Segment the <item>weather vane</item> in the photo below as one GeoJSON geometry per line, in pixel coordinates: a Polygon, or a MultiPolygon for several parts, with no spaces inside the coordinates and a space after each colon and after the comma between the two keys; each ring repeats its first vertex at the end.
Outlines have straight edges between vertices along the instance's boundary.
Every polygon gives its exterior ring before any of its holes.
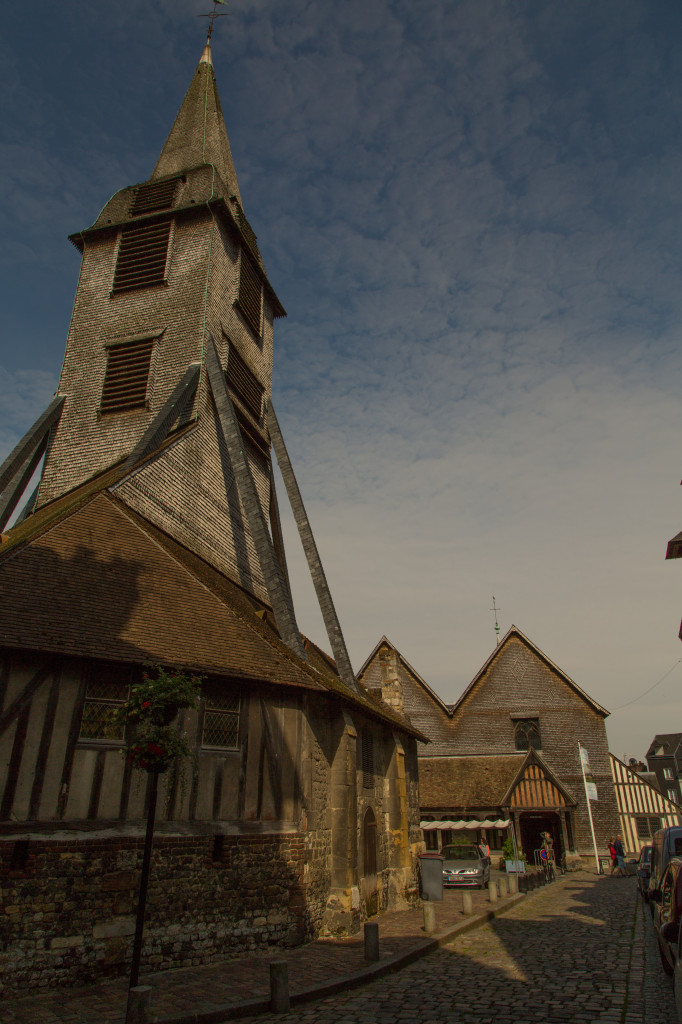
{"type": "Polygon", "coordinates": [[[207,39],[210,41],[212,35],[215,19],[221,17],[228,16],[230,12],[218,12],[218,5],[226,6],[226,0],[213,0],[214,7],[212,12],[208,14],[201,14],[197,16],[210,18],[207,39]]]}
{"type": "Polygon", "coordinates": [[[497,608],[494,594],[492,598],[493,602],[493,607],[489,610],[495,612],[495,624],[496,642],[499,646],[500,640],[500,627],[498,623],[497,614],[500,609],[497,608]]]}

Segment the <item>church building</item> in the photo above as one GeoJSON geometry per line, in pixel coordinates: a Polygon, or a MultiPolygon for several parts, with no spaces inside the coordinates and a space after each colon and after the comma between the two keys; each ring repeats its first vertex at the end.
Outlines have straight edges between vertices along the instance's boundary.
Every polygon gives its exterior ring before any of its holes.
{"type": "Polygon", "coordinates": [[[163,783],[159,799],[142,968],[209,962],[238,948],[296,944],[319,934],[350,934],[370,912],[407,905],[415,897],[419,826],[416,744],[425,737],[394,704],[367,693],[354,676],[312,532],[272,404],[273,324],[286,313],[267,276],[255,234],[245,216],[207,45],[150,179],[117,191],[91,226],[70,236],[83,260],[58,390],[49,407],[0,467],[0,659],[0,850],[3,915],[3,995],[24,989],[30,979],[53,985],[124,972],[130,960],[150,778],[125,760],[125,733],[115,714],[144,672],[162,666],[198,674],[203,680],[199,709],[180,713],[195,755],[185,785],[163,783]],[[329,637],[332,658],[301,635],[296,622],[273,479],[273,450],[294,512],[329,637]],[[27,485],[42,464],[39,488],[26,500],[27,485]],[[5,527],[24,497],[25,505],[13,527],[5,527]]]}
{"type": "Polygon", "coordinates": [[[384,687],[394,695],[394,707],[404,711],[416,727],[429,737],[428,745],[418,742],[421,819],[428,848],[437,850],[460,834],[487,841],[492,851],[500,851],[503,840],[509,836],[532,865],[540,851],[543,832],[550,832],[558,860],[597,866],[579,746],[586,750],[597,796],[590,803],[598,856],[606,853],[608,841],[621,830],[605,727],[608,712],[589,696],[516,627],[512,626],[455,704],[446,705],[384,636],[357,675],[368,689],[384,687]]]}

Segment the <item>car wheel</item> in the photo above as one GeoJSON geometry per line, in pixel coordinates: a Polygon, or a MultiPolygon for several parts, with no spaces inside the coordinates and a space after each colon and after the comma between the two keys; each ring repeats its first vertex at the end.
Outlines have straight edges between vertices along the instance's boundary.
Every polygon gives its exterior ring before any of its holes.
{"type": "Polygon", "coordinates": [[[674,969],[664,952],[663,947],[659,938],[658,943],[658,947],[662,965],[665,973],[672,977],[674,969]]]}

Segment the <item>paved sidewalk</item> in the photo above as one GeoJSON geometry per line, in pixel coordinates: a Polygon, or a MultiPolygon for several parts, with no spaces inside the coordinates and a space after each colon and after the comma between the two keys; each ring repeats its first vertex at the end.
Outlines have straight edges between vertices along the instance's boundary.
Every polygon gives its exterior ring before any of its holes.
{"type": "MultiPolygon", "coordinates": [[[[321,940],[293,949],[276,948],[230,959],[208,966],[175,970],[142,976],[140,983],[153,987],[153,1012],[160,1024],[216,1024],[223,1020],[267,1011],[269,1007],[269,963],[274,960],[287,961],[292,1002],[301,1002],[326,996],[391,972],[434,949],[457,934],[482,925],[527,897],[507,896],[491,905],[486,891],[471,891],[475,913],[467,917],[462,910],[462,891],[446,890],[443,903],[436,903],[436,935],[425,936],[422,909],[392,912],[374,917],[379,925],[381,957],[378,963],[368,965],[364,958],[363,933],[344,940],[321,940]]],[[[0,1008],[0,1023],[5,1024],[124,1024],[128,982],[124,978],[107,982],[7,1001],[0,1008]]]]}

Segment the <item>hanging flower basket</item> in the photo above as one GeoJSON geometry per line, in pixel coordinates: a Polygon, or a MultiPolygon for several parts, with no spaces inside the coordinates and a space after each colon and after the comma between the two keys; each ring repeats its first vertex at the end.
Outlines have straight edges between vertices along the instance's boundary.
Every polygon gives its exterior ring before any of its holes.
{"type": "Polygon", "coordinates": [[[126,755],[127,762],[131,767],[157,774],[166,772],[180,758],[188,756],[190,752],[186,739],[178,730],[170,726],[158,726],[153,723],[144,723],[135,730],[134,737],[128,748],[126,755]]]}
{"type": "Polygon", "coordinates": [[[184,708],[192,708],[197,705],[202,681],[200,677],[158,667],[154,674],[144,673],[141,682],[132,687],[129,698],[119,712],[119,717],[129,729],[129,741],[127,749],[123,753],[129,766],[149,773],[160,774],[171,769],[182,776],[184,769],[183,762],[191,753],[186,737],[173,723],[179,711],[184,708]]]}
{"type": "Polygon", "coordinates": [[[168,670],[158,666],[154,675],[144,672],[141,682],[133,686],[123,711],[127,721],[151,721],[160,726],[170,725],[182,708],[196,707],[201,687],[201,677],[174,670],[168,670]]]}

